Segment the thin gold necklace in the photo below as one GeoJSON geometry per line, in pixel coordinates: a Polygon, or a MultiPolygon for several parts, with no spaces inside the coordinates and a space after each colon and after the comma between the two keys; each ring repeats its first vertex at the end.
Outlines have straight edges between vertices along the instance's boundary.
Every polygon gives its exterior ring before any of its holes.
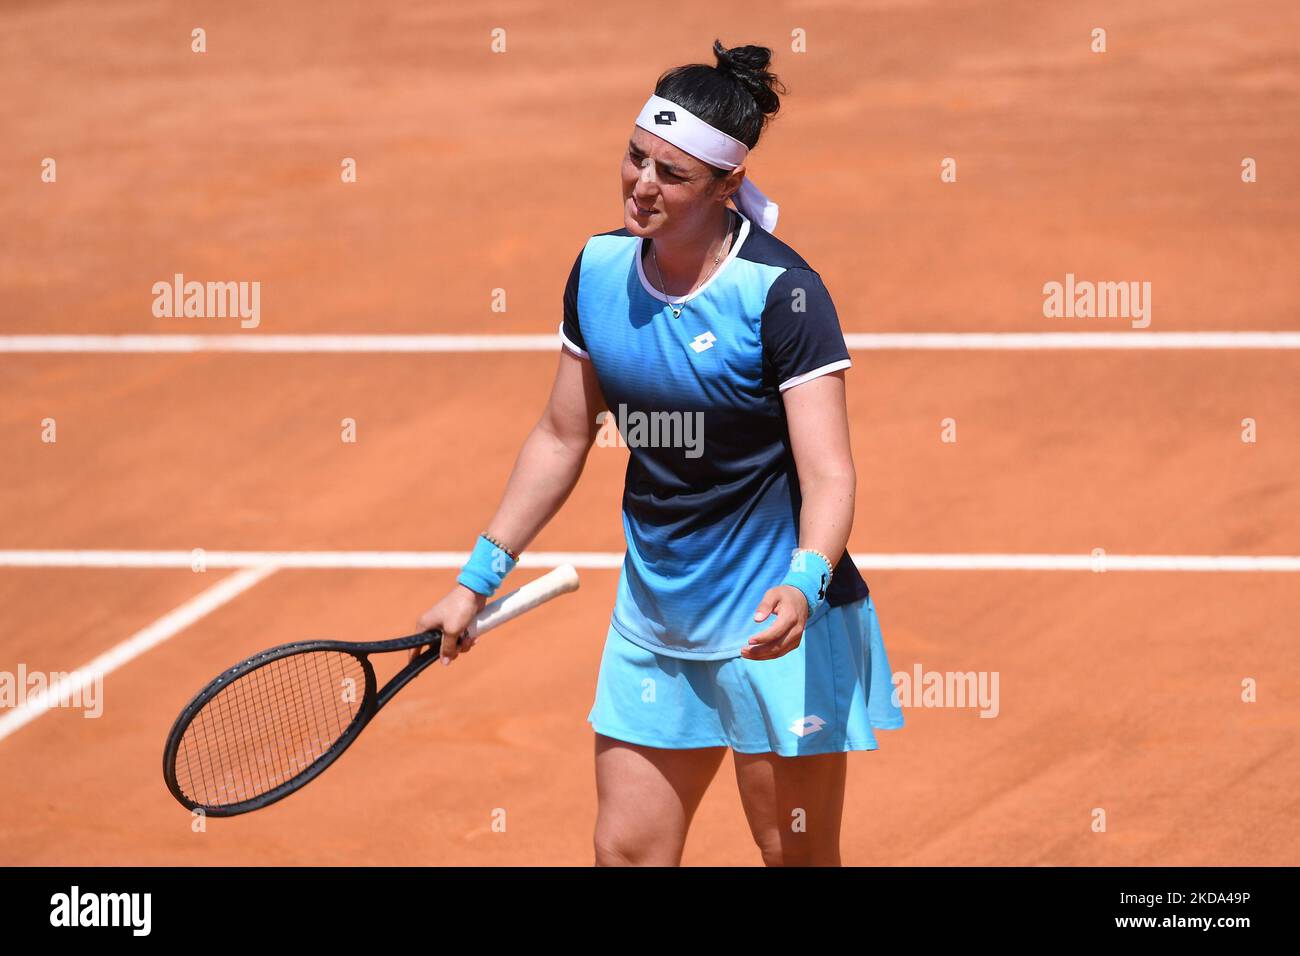
{"type": "MultiPolygon", "coordinates": [[[[727,233],[721,246],[708,273],[703,281],[706,282],[713,273],[723,255],[724,248],[729,248],[732,229],[731,211],[728,209],[727,233]]],[[[651,239],[651,250],[661,290],[666,300],[670,298],[658,264],[654,241],[651,239]]],[[[670,300],[668,304],[674,318],[679,318],[687,303],[686,300],[675,306],[670,300]]],[[[686,293],[689,297],[693,291],[704,283],[702,282],[686,293]]]]}

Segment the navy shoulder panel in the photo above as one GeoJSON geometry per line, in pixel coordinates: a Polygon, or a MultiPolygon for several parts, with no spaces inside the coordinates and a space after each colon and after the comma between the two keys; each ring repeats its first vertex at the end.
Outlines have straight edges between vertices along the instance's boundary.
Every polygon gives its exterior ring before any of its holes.
{"type": "Polygon", "coordinates": [[[751,220],[749,234],[736,257],[775,267],[812,269],[812,268],[796,251],[751,220]]]}

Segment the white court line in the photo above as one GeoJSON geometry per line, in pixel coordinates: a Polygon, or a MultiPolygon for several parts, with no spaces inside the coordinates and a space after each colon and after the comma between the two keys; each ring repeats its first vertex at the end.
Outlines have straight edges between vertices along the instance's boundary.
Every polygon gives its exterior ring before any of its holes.
{"type": "Polygon", "coordinates": [[[0,352],[31,353],[182,353],[205,352],[302,353],[354,353],[369,352],[392,353],[515,351],[560,351],[559,335],[329,335],[295,334],[250,334],[174,335],[18,335],[0,336],[0,352]]]}
{"type": "MultiPolygon", "coordinates": [[[[0,353],[125,353],[130,354],[224,352],[261,353],[557,352],[561,345],[557,334],[536,335],[520,334],[469,335],[270,334],[265,333],[192,335],[176,334],[152,335],[0,335],[0,353]]],[[[981,351],[1066,350],[1235,349],[1300,350],[1300,332],[1151,332],[1135,330],[1122,332],[921,333],[845,333],[848,348],[858,351],[899,350],[977,350],[981,351]]]]}
{"type": "Polygon", "coordinates": [[[64,701],[76,696],[89,685],[170,638],[263,580],[276,570],[272,564],[242,570],[225,578],[77,670],[69,673],[68,678],[29,698],[20,706],[0,716],[0,741],[64,701]]]}
{"type": "Polygon", "coordinates": [[[895,334],[846,333],[845,338],[848,348],[858,350],[1049,350],[1251,349],[1300,349],[1300,332],[1133,332],[950,333],[911,333],[895,334]]]}
{"type": "MultiPolygon", "coordinates": [[[[1107,554],[1096,559],[1091,553],[1044,554],[1026,553],[860,553],[852,556],[859,568],[871,570],[954,570],[1089,571],[1103,567],[1107,571],[1207,572],[1300,572],[1300,556],[1206,555],[1153,555],[1107,554]]],[[[468,560],[468,552],[364,551],[204,551],[201,558],[207,568],[361,569],[458,569],[468,560]]],[[[0,550],[0,567],[63,568],[190,568],[195,560],[194,551],[76,550],[0,550]]],[[[526,552],[521,556],[520,567],[549,568],[568,563],[584,569],[618,569],[623,565],[623,552],[526,552]]]]}

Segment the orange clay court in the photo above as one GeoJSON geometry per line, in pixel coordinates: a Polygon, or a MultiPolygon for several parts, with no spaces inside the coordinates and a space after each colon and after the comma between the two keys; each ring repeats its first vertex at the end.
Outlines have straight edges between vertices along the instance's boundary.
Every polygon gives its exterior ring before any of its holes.
{"type": "MultiPolygon", "coordinates": [[[[589,865],[595,800],[589,708],[624,544],[619,509],[626,450],[594,447],[577,491],[529,551],[581,555],[582,588],[487,636],[469,658],[425,672],[321,779],[271,808],[194,831],[161,782],[161,746],[175,714],[212,675],[260,648],[319,636],[366,642],[408,633],[459,566],[392,568],[392,552],[465,552],[494,510],[515,455],[549,391],[559,349],[308,353],[24,351],[16,336],[524,335],[556,337],[566,272],[587,236],[620,227],[617,166],[636,112],[662,69],[707,58],[711,41],[767,44],[790,95],[751,161],[755,178],[782,206],[778,234],[823,274],[847,333],[1285,333],[1297,330],[1294,253],[1300,246],[1300,10],[1291,2],[1012,3],[666,3],[646,25],[643,8],[584,0],[563,4],[165,3],[9,2],[0,13],[0,316],[0,671],[72,672],[140,635],[166,635],[107,674],[99,719],[56,707],[0,734],[0,865],[323,864],[589,865]],[[261,282],[261,325],[242,330],[238,318],[154,318],[151,287],[179,272],[191,280],[261,282]],[[1124,318],[1044,318],[1043,284],[1065,278],[1151,282],[1151,326],[1138,331],[1124,318]],[[189,569],[191,551],[340,553],[339,567],[282,567],[258,580],[232,566],[189,569]],[[206,30],[207,53],[190,52],[193,28],[206,30]],[[1093,28],[1107,30],[1107,52],[1090,50],[1093,28]],[[493,28],[506,29],[506,53],[491,52],[493,28]],[[957,181],[940,180],[943,158],[956,159],[957,181]],[[1241,181],[1245,157],[1257,161],[1258,182],[1241,181]],[[343,159],[356,159],[356,183],[341,182],[343,159]]],[[[1300,350],[1279,348],[854,348],[848,387],[859,488],[851,547],[874,594],[893,671],[997,673],[997,717],[970,707],[906,707],[906,728],[879,733],[880,751],[850,757],[842,855],[846,864],[1296,864],[1300,848],[1299,660],[1300,350]],[[1276,568],[1091,572],[1086,563],[1098,547],[1109,556],[1278,556],[1276,568]],[[1022,567],[1054,554],[1086,562],[1074,570],[1022,567]],[[974,555],[969,569],[938,569],[942,555],[974,555]]],[[[728,758],[694,819],[684,864],[757,865],[728,758]]],[[[512,574],[507,591],[543,572],[537,564],[512,574]]]]}

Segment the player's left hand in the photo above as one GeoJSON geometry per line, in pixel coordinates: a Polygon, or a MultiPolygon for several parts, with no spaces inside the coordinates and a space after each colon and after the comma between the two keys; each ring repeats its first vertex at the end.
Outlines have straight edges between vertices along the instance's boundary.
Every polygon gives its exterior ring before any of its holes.
{"type": "Polygon", "coordinates": [[[748,646],[742,649],[741,656],[753,660],[768,660],[778,658],[798,647],[802,639],[808,615],[808,603],[803,593],[791,585],[780,585],[767,590],[753,615],[756,623],[764,621],[769,615],[775,614],[777,620],[767,628],[750,639],[748,646]]]}

